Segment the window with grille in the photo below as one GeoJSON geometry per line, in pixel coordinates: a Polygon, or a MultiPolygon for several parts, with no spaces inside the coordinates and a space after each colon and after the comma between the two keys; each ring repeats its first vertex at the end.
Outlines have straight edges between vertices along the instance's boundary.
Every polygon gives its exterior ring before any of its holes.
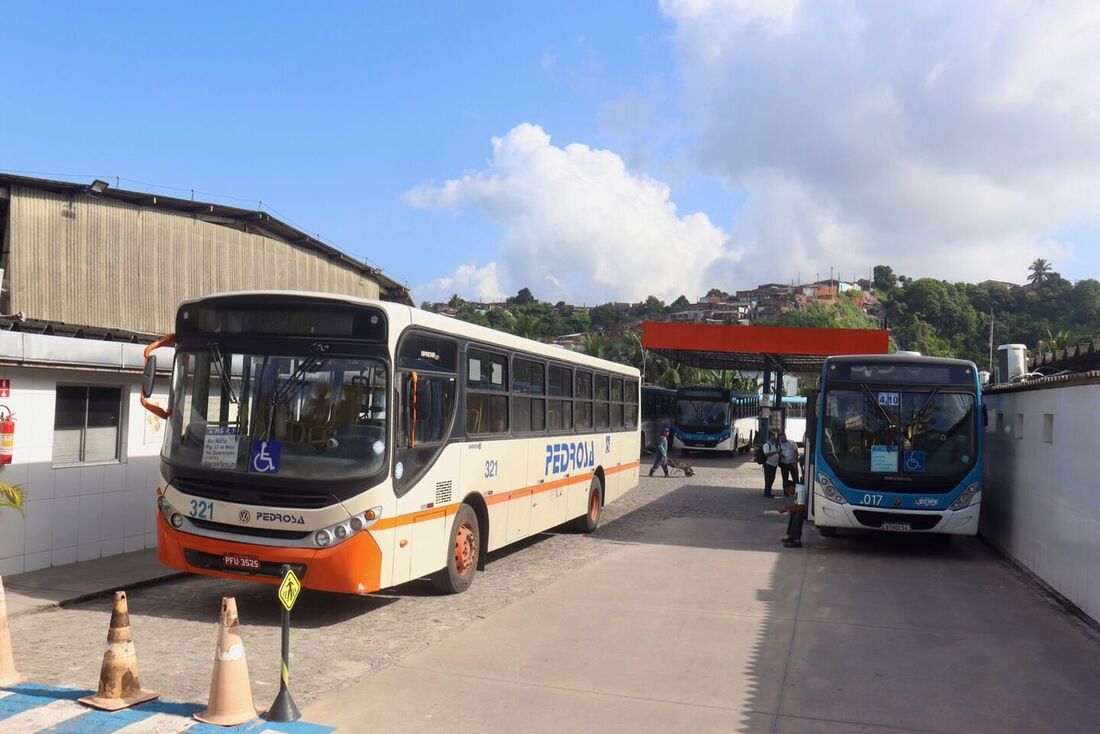
{"type": "Polygon", "coordinates": [[[58,385],[56,389],[55,418],[52,461],[56,465],[117,461],[120,457],[120,442],[122,407],[122,387],[58,385]]]}

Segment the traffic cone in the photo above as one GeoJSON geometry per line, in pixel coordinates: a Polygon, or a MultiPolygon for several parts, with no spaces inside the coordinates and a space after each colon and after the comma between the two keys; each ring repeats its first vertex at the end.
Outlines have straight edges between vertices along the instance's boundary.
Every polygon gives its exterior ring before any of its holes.
{"type": "Polygon", "coordinates": [[[6,604],[2,577],[0,577],[0,687],[15,686],[24,679],[18,672],[15,667],[6,612],[6,604]]]}
{"type": "Polygon", "coordinates": [[[222,600],[221,616],[208,704],[206,711],[194,714],[194,718],[201,722],[223,726],[235,726],[257,719],[258,711],[254,706],[243,643],[239,633],[239,621],[235,599],[225,596],[222,600]]]}
{"type": "Polygon", "coordinates": [[[103,710],[114,711],[136,705],[159,697],[159,693],[142,689],[139,680],[136,652],[130,627],[126,592],[116,591],[106,648],[103,659],[97,695],[80,698],[80,703],[103,710]]]}

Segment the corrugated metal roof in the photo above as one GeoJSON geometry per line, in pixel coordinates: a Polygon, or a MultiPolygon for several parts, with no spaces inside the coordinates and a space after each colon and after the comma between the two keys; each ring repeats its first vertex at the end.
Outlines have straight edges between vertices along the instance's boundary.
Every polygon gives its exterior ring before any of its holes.
{"type": "MultiPolygon", "coordinates": [[[[147,206],[192,214],[213,222],[252,228],[259,233],[266,234],[298,247],[319,253],[378,282],[386,300],[414,305],[407,287],[387,276],[379,269],[356,259],[261,210],[254,210],[130,190],[109,187],[97,196],[141,206],[147,206]],[[220,223],[217,219],[227,220],[220,223]]],[[[17,185],[64,193],[89,192],[89,185],[85,184],[0,173],[0,185],[17,185]]]]}

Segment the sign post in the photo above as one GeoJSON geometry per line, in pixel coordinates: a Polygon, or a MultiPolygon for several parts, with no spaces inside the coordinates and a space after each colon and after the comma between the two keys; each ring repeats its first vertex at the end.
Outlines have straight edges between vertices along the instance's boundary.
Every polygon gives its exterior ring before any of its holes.
{"type": "Polygon", "coordinates": [[[266,715],[267,721],[280,722],[296,722],[301,716],[292,698],[289,688],[289,650],[290,628],[290,612],[301,590],[301,583],[290,565],[282,565],[281,570],[283,578],[278,590],[278,598],[283,608],[282,617],[281,666],[280,688],[276,698],[266,715]]]}

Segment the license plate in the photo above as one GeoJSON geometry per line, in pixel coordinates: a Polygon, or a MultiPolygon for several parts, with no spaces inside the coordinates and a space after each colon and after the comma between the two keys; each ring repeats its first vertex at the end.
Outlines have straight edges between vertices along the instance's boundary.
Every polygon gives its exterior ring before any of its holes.
{"type": "Polygon", "coordinates": [[[887,521],[882,523],[881,529],[885,531],[903,532],[907,532],[911,531],[911,525],[907,522],[893,522],[887,521]]]}
{"type": "Polygon", "coordinates": [[[223,565],[227,568],[258,571],[260,568],[260,559],[256,556],[228,553],[223,555],[223,565]]]}

